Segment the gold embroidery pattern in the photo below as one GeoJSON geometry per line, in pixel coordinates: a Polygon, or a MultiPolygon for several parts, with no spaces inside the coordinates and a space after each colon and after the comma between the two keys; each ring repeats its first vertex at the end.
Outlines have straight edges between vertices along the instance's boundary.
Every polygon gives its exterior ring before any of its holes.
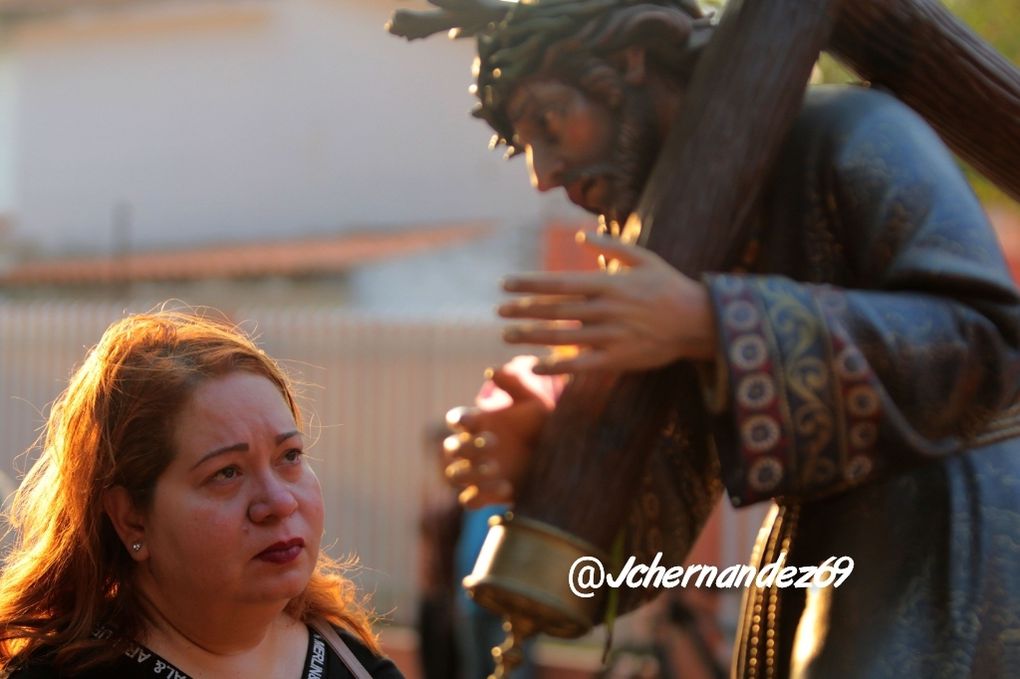
{"type": "Polygon", "coordinates": [[[780,349],[788,391],[785,395],[792,416],[798,457],[799,477],[801,483],[807,485],[821,481],[831,472],[831,465],[822,461],[827,452],[830,458],[834,451],[828,450],[834,441],[835,422],[832,407],[832,384],[824,341],[825,329],[811,301],[800,299],[798,287],[783,279],[764,279],[755,287],[766,307],[770,328],[775,336],[780,349]]]}

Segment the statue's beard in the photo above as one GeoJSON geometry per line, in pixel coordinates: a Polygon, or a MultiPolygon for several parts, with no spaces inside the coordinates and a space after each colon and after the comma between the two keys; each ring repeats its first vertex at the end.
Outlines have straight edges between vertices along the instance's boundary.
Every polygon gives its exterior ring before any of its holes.
{"type": "Polygon", "coordinates": [[[661,141],[657,128],[654,112],[647,91],[629,86],[617,115],[617,134],[611,157],[611,166],[606,174],[610,187],[610,196],[608,208],[603,216],[622,225],[636,208],[657,159],[661,146],[661,141]]]}
{"type": "Polygon", "coordinates": [[[635,209],[658,156],[660,141],[653,109],[646,90],[628,87],[622,103],[615,113],[613,121],[615,138],[607,160],[570,170],[564,174],[563,184],[600,178],[608,187],[598,204],[581,205],[586,209],[602,216],[609,222],[615,221],[621,226],[635,209]]]}

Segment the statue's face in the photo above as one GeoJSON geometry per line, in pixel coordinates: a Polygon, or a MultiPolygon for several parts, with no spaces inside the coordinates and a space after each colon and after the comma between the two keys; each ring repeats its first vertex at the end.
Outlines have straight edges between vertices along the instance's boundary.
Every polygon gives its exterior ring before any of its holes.
{"type": "Polygon", "coordinates": [[[534,78],[521,83],[508,98],[506,111],[514,127],[517,144],[525,150],[533,186],[541,192],[562,187],[572,202],[587,210],[622,222],[634,208],[657,156],[659,140],[647,94],[639,88],[625,87],[621,104],[616,109],[593,99],[576,87],[553,78],[534,78]]]}

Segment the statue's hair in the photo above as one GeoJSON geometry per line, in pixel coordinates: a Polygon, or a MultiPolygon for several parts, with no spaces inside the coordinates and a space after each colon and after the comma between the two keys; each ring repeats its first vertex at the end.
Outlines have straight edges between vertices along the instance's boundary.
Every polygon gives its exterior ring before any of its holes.
{"type": "Polygon", "coordinates": [[[707,38],[709,25],[696,0],[521,0],[515,3],[502,0],[428,0],[439,9],[426,12],[398,10],[387,26],[390,32],[411,40],[427,37],[439,31],[449,30],[451,37],[477,37],[478,55],[474,68],[476,82],[472,89],[480,101],[472,114],[486,121],[496,132],[492,145],[507,145],[511,154],[516,152],[512,126],[505,112],[506,100],[513,88],[525,78],[535,74],[576,75],[584,70],[575,65],[607,56],[635,44],[645,47],[651,60],[672,73],[688,73],[699,50],[707,38]],[[574,63],[573,74],[564,74],[564,63],[574,63]]]}

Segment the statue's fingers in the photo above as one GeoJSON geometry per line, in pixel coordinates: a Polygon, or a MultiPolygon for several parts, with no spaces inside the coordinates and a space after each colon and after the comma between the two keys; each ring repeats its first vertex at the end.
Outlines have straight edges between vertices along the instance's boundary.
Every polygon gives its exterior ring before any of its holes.
{"type": "Polygon", "coordinates": [[[503,333],[504,341],[511,344],[529,344],[549,346],[565,346],[574,345],[592,347],[599,347],[621,339],[622,330],[616,326],[606,325],[580,326],[582,325],[565,326],[546,324],[516,324],[506,328],[503,333]]]}
{"type": "Polygon", "coordinates": [[[610,361],[608,352],[597,350],[586,350],[574,356],[560,359],[552,358],[541,361],[533,368],[534,373],[540,375],[557,375],[599,370],[609,370],[613,368],[610,361]]]}
{"type": "Polygon", "coordinates": [[[487,431],[477,435],[465,431],[446,437],[443,442],[444,457],[449,464],[461,460],[477,460],[484,451],[491,450],[496,443],[496,437],[487,431]]]}
{"type": "Polygon", "coordinates": [[[455,432],[462,432],[477,433],[480,426],[480,417],[481,412],[477,407],[469,406],[458,406],[447,411],[445,418],[448,427],[455,432]]]}
{"type": "Polygon", "coordinates": [[[445,467],[444,473],[448,482],[457,487],[463,487],[471,485],[478,480],[472,467],[472,463],[468,460],[464,459],[459,459],[452,462],[445,467]]]}
{"type": "Polygon", "coordinates": [[[538,273],[524,273],[508,277],[503,280],[502,287],[505,292],[545,295],[598,296],[603,293],[606,285],[607,273],[594,272],[538,273]]]}
{"type": "Polygon", "coordinates": [[[457,497],[461,505],[469,509],[476,509],[493,504],[502,504],[512,502],[514,495],[512,486],[507,480],[501,479],[489,482],[485,482],[467,487],[457,497]]]}
{"type": "Polygon", "coordinates": [[[599,298],[592,300],[556,297],[529,297],[501,304],[497,310],[498,315],[504,318],[523,318],[539,320],[572,320],[584,323],[603,322],[610,314],[612,307],[599,298]]]}
{"type": "Polygon", "coordinates": [[[649,250],[640,246],[627,243],[607,235],[579,231],[575,239],[580,244],[597,254],[601,255],[607,259],[617,259],[623,266],[630,267],[642,265],[654,261],[657,256],[649,250]]]}

